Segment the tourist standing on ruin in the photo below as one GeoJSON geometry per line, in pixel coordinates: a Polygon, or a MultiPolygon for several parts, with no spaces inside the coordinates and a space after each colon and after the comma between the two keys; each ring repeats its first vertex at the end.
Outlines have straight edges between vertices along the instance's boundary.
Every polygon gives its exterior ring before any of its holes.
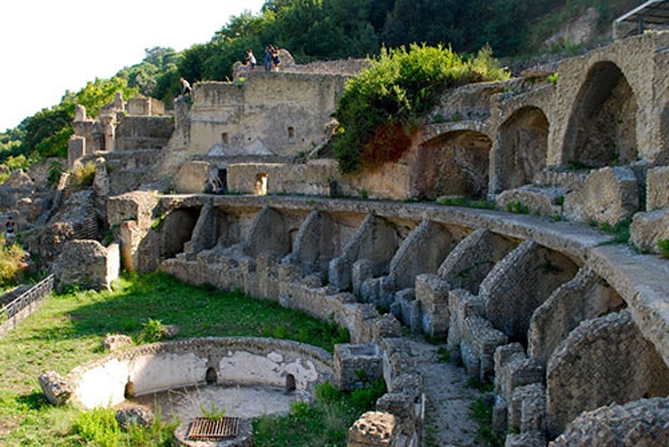
{"type": "Polygon", "coordinates": [[[253,70],[257,64],[257,61],[252,51],[253,50],[249,48],[247,51],[246,64],[248,72],[249,71],[253,70]]]}
{"type": "Polygon", "coordinates": [[[265,52],[264,60],[263,60],[265,71],[272,71],[273,59],[273,50],[275,48],[271,44],[266,47],[265,52]]]}
{"type": "Polygon", "coordinates": [[[189,82],[182,77],[180,77],[179,80],[181,82],[181,86],[180,95],[182,96],[189,95],[187,96],[192,96],[192,89],[189,82]]]}
{"type": "Polygon", "coordinates": [[[272,50],[272,62],[274,67],[273,71],[278,71],[281,60],[280,62],[280,57],[278,48],[273,47],[272,50]]]}
{"type": "Polygon", "coordinates": [[[5,232],[6,244],[9,245],[13,243],[15,236],[15,224],[11,216],[9,216],[5,224],[6,230],[5,232]]]}

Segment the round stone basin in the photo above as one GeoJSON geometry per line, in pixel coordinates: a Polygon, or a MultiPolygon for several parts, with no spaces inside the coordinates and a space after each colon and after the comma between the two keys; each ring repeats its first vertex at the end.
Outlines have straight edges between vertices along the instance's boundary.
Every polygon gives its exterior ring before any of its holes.
{"type": "Polygon", "coordinates": [[[289,412],[291,404],[296,401],[307,401],[311,400],[311,394],[305,390],[286,392],[285,387],[263,386],[237,386],[203,385],[168,390],[161,392],[144,395],[127,400],[123,404],[136,403],[156,410],[159,406],[162,417],[171,419],[176,418],[186,421],[195,417],[206,416],[206,412],[212,413],[219,410],[225,410],[225,416],[252,419],[268,414],[284,414],[289,412]]]}
{"type": "Polygon", "coordinates": [[[74,402],[87,409],[96,407],[117,406],[130,398],[152,404],[160,404],[163,415],[178,415],[185,419],[191,415],[202,416],[202,405],[206,410],[225,409],[226,415],[251,418],[266,414],[288,411],[291,401],[308,399],[316,384],[332,379],[332,355],[321,349],[291,341],[250,337],[208,337],[144,345],[112,353],[102,358],[75,368],[68,377],[73,389],[72,397],[74,402]]]}

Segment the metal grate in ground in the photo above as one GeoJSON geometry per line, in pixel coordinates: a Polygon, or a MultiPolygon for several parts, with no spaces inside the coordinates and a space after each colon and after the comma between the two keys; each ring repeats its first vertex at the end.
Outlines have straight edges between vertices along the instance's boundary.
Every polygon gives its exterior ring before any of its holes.
{"type": "Polygon", "coordinates": [[[189,426],[186,438],[190,440],[212,440],[212,441],[236,437],[239,432],[239,418],[233,417],[225,417],[218,419],[211,419],[204,417],[195,417],[189,426]]]}

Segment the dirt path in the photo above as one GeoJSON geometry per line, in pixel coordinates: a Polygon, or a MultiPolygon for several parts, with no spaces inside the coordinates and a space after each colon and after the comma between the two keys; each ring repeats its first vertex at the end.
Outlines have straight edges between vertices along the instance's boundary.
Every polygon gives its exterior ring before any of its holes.
{"type": "Polygon", "coordinates": [[[479,391],[466,385],[467,379],[464,368],[458,367],[439,358],[437,353],[438,347],[428,343],[414,336],[410,342],[412,352],[423,378],[423,388],[426,395],[425,425],[423,447],[482,447],[486,444],[477,440],[478,423],[472,419],[470,407],[481,395],[479,391]]]}

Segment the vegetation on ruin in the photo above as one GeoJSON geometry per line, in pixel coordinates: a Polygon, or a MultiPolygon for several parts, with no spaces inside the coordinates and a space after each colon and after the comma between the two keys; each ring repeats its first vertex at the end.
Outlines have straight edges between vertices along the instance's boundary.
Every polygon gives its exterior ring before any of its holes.
{"type": "MultiPolygon", "coordinates": [[[[196,287],[184,284],[168,275],[156,273],[144,276],[128,276],[116,281],[112,292],[80,291],[76,289],[47,299],[39,310],[0,340],[0,417],[0,444],[9,446],[28,445],[106,445],[83,440],[83,433],[89,433],[90,418],[105,418],[104,414],[82,416],[74,406],[54,407],[47,403],[37,381],[41,373],[52,369],[64,377],[76,366],[103,356],[102,341],[107,334],[122,333],[130,335],[136,343],[141,343],[147,335],[145,328],[156,329],[156,321],[162,325],[175,324],[179,327],[178,338],[205,336],[277,336],[314,345],[332,352],[334,344],[349,341],[348,332],[333,323],[323,322],[301,312],[284,308],[273,302],[248,298],[239,292],[225,293],[210,287],[196,287]]],[[[139,436],[123,434],[115,445],[161,445],[152,441],[141,444],[128,443],[126,436],[139,436]]]]}
{"type": "Polygon", "coordinates": [[[470,83],[506,79],[510,76],[508,72],[497,64],[489,47],[485,48],[472,57],[458,55],[451,48],[412,44],[408,48],[382,49],[380,56],[371,60],[369,67],[347,82],[345,91],[340,98],[334,115],[338,122],[334,152],[343,173],[352,173],[364,168],[373,168],[386,162],[398,160],[410,146],[411,133],[418,128],[418,122],[437,104],[441,93],[447,89],[470,83]]]}
{"type": "MultiPolygon", "coordinates": [[[[47,107],[26,119],[16,128],[0,133],[0,182],[5,180],[9,172],[50,156],[65,156],[74,112],[74,104],[84,104],[88,116],[97,116],[101,106],[111,101],[116,91],[121,91],[125,100],[138,93],[160,99],[169,107],[179,91],[179,77],[183,76],[191,82],[231,79],[233,62],[243,60],[246,48],[252,48],[257,56],[261,56],[269,43],[288,49],[299,63],[322,60],[375,57],[385,48],[409,47],[417,43],[450,48],[461,54],[474,54],[482,48],[493,47],[497,56],[518,58],[521,54],[542,52],[545,39],[580,16],[591,6],[598,10],[602,36],[615,17],[638,5],[636,0],[541,0],[530,2],[519,0],[430,1],[388,0],[267,0],[258,15],[247,12],[232,18],[206,44],[196,44],[180,52],[160,46],[145,50],[145,58],[137,64],[122,68],[111,79],[94,79],[76,93],[67,91],[58,105],[47,107]]],[[[399,129],[395,124],[379,129],[378,139],[396,134],[399,129]]],[[[554,52],[573,51],[573,44],[566,42],[548,50],[554,52]]]]}
{"type": "Polygon", "coordinates": [[[27,271],[29,265],[28,261],[29,257],[29,253],[22,248],[20,244],[14,243],[8,245],[5,238],[4,233],[0,237],[0,290],[4,290],[17,284],[23,279],[24,275],[27,271]]]}
{"type": "Polygon", "coordinates": [[[283,416],[264,416],[254,421],[254,445],[260,447],[274,447],[278,446],[307,447],[345,446],[348,430],[359,416],[366,411],[374,410],[376,400],[386,392],[386,383],[380,378],[367,388],[346,392],[341,391],[328,382],[316,386],[316,397],[313,403],[296,402],[292,405],[290,414],[283,416]]]}

